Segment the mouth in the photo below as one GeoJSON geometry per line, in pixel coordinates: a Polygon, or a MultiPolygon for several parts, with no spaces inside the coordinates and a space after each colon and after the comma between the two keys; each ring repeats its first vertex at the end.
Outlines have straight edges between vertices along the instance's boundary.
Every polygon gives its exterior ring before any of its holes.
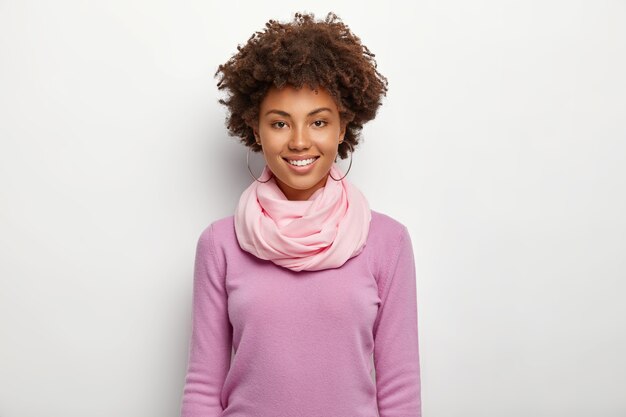
{"type": "Polygon", "coordinates": [[[305,160],[294,161],[290,162],[287,158],[282,158],[289,167],[296,172],[301,173],[305,173],[310,171],[315,165],[320,156],[318,156],[313,158],[305,160]]]}

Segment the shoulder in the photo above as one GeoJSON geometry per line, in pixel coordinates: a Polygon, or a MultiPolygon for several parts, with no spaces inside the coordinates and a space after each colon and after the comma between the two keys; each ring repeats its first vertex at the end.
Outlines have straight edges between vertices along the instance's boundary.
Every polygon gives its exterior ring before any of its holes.
{"type": "Polygon", "coordinates": [[[203,228],[198,238],[199,245],[211,248],[214,253],[219,257],[223,257],[223,254],[231,248],[238,248],[238,244],[234,226],[234,215],[230,215],[214,220],[203,228]]]}
{"type": "Polygon", "coordinates": [[[383,252],[394,248],[396,243],[398,243],[407,238],[409,234],[408,229],[405,224],[387,214],[373,210],[371,210],[370,238],[372,242],[373,246],[379,247],[383,252]]]}
{"type": "Polygon", "coordinates": [[[379,294],[382,298],[384,288],[385,288],[390,275],[398,261],[403,250],[410,250],[412,245],[407,226],[398,220],[386,214],[372,210],[372,216],[368,241],[371,265],[370,267],[375,276],[379,289],[379,294]]]}
{"type": "Polygon", "coordinates": [[[213,221],[207,225],[201,230],[199,238],[201,240],[214,239],[215,235],[221,238],[226,238],[229,234],[234,233],[234,215],[228,215],[230,216],[223,217],[213,221]]]}
{"type": "MultiPolygon", "coordinates": [[[[383,263],[387,260],[394,259],[397,255],[401,246],[410,242],[409,232],[405,224],[386,214],[375,210],[371,210],[371,214],[370,229],[368,235],[367,242],[370,252],[375,253],[374,257],[383,263]]],[[[237,239],[234,224],[234,215],[229,215],[213,221],[202,229],[199,239],[202,246],[211,247],[217,256],[229,254],[239,254],[241,251],[237,239]]]]}
{"type": "MultiPolygon", "coordinates": [[[[408,229],[405,224],[387,214],[375,210],[371,210],[371,217],[368,244],[375,246],[390,247],[390,243],[399,241],[408,236],[408,229]]],[[[206,226],[202,231],[200,235],[200,240],[205,240],[210,239],[222,243],[234,242],[236,238],[234,223],[234,215],[230,215],[215,220],[206,226]]]]}
{"type": "Polygon", "coordinates": [[[226,268],[226,248],[237,244],[234,230],[233,215],[216,220],[205,226],[201,231],[197,239],[196,254],[198,261],[212,259],[220,275],[223,275],[226,268]]]}

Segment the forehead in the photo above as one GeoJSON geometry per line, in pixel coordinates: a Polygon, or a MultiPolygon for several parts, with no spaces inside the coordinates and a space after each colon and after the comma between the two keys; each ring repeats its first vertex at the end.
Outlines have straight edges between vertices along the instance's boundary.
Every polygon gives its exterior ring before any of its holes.
{"type": "Polygon", "coordinates": [[[269,89],[262,101],[261,108],[268,108],[271,106],[325,106],[336,110],[336,106],[332,96],[325,88],[320,86],[313,90],[310,86],[304,85],[302,88],[298,89],[290,85],[286,85],[279,89],[273,86],[269,89]]]}

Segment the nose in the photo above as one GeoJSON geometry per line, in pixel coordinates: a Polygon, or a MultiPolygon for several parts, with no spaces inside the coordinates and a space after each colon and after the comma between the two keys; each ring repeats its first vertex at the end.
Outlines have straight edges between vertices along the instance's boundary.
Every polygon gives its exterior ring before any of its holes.
{"type": "Polygon", "coordinates": [[[310,141],[307,134],[303,131],[303,127],[296,129],[295,128],[289,142],[289,148],[295,150],[306,149],[310,147],[310,141]]]}

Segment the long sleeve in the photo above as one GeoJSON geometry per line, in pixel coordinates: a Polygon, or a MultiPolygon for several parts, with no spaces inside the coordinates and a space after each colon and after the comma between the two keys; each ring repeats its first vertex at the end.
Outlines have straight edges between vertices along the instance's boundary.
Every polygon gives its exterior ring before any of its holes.
{"type": "Polygon", "coordinates": [[[383,286],[382,303],[374,327],[374,362],[376,374],[377,399],[380,417],[421,417],[421,387],[418,342],[416,273],[411,239],[407,229],[404,225],[399,240],[393,244],[394,257],[389,258],[389,263],[380,280],[383,286]]]}
{"type": "Polygon", "coordinates": [[[221,389],[230,365],[232,342],[232,328],[229,321],[227,298],[224,281],[223,266],[218,263],[214,243],[213,225],[209,225],[201,234],[196,247],[193,283],[192,316],[192,332],[188,352],[188,364],[181,406],[181,417],[217,417],[222,416],[221,389]]]}

